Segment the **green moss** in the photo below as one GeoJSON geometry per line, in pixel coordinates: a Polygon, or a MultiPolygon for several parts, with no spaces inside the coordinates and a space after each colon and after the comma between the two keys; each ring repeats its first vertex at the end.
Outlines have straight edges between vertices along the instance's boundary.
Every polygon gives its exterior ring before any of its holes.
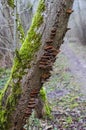
{"type": "Polygon", "coordinates": [[[4,73],[5,69],[4,68],[0,68],[0,76],[4,73]]]}
{"type": "Polygon", "coordinates": [[[15,4],[14,6],[14,0],[7,0],[9,6],[13,8],[14,8],[15,4]]]}
{"type": "Polygon", "coordinates": [[[22,91],[21,86],[20,88],[20,83],[16,83],[16,84],[12,82],[12,78],[11,77],[7,84],[5,88],[0,95],[0,129],[7,130],[9,130],[10,121],[10,117],[9,119],[11,113],[15,110],[15,107],[19,98],[20,98],[22,91]],[[8,87],[12,87],[12,93],[10,93],[10,94],[7,98],[6,102],[5,103],[3,107],[3,101],[4,100],[2,100],[4,96],[4,93],[7,91],[8,87]],[[10,86],[8,85],[11,84],[10,86]]]}
{"type": "Polygon", "coordinates": [[[71,124],[72,122],[72,117],[70,116],[66,118],[66,120],[67,124],[71,124]]]}
{"type": "Polygon", "coordinates": [[[1,111],[0,109],[1,113],[0,111],[0,128],[1,130],[5,130],[5,124],[7,120],[6,115],[6,111],[4,110],[1,111]],[[2,124],[3,124],[3,125],[2,126],[2,124]]]}
{"type": "Polygon", "coordinates": [[[25,35],[23,27],[19,18],[17,18],[17,28],[18,36],[20,40],[21,43],[23,43],[25,39],[25,35]]]}
{"type": "Polygon", "coordinates": [[[43,101],[44,105],[44,110],[45,114],[44,117],[48,116],[46,117],[51,118],[52,118],[51,111],[51,106],[50,108],[49,104],[47,100],[47,96],[46,91],[44,87],[42,87],[40,91],[40,96],[43,101]]]}
{"type": "Polygon", "coordinates": [[[49,102],[46,102],[44,107],[45,113],[45,117],[52,118],[51,109],[51,108],[48,103],[49,102]]]}
{"type": "Polygon", "coordinates": [[[43,20],[42,12],[43,12],[45,8],[44,1],[45,0],[40,0],[40,2],[37,12],[32,21],[32,24],[28,32],[28,34],[26,38],[24,43],[23,44],[23,45],[20,50],[20,55],[21,55],[23,59],[28,59],[30,61],[34,55],[35,51],[36,52],[40,45],[41,41],[41,36],[37,31],[40,25],[42,24],[43,20]]]}
{"type": "MultiPolygon", "coordinates": [[[[12,68],[11,73],[9,80],[6,85],[5,88],[0,95],[0,129],[3,130],[9,130],[10,122],[11,122],[9,117],[10,117],[11,114],[13,110],[14,110],[18,100],[20,97],[22,93],[21,82],[22,79],[24,74],[24,69],[29,68],[30,68],[30,63],[31,61],[34,57],[35,52],[38,50],[41,44],[41,36],[37,31],[42,23],[43,22],[43,18],[42,13],[45,9],[45,5],[44,1],[46,0],[40,0],[39,5],[37,11],[37,12],[34,17],[32,21],[32,24],[29,30],[25,40],[20,49],[20,51],[16,51],[16,55],[14,59],[14,64],[12,68]],[[9,91],[9,87],[11,89],[11,93],[10,94],[7,98],[5,103],[3,105],[3,99],[6,97],[4,97],[6,93],[6,91],[9,91]]],[[[8,2],[11,2],[11,7],[13,2],[13,1],[8,0],[8,2]]]]}
{"type": "Polygon", "coordinates": [[[46,91],[44,87],[42,87],[40,91],[40,95],[41,99],[45,102],[47,100],[47,96],[46,91]]]}
{"type": "Polygon", "coordinates": [[[36,13],[32,21],[32,24],[25,39],[24,43],[23,43],[21,48],[20,49],[19,53],[21,61],[16,57],[14,63],[15,61],[12,71],[15,72],[15,71],[17,72],[19,68],[24,65],[25,69],[28,65],[29,67],[30,62],[33,58],[36,51],[37,51],[41,44],[41,36],[37,31],[40,26],[43,22],[43,18],[42,13],[45,9],[45,7],[44,0],[40,0],[38,8],[36,13]]]}

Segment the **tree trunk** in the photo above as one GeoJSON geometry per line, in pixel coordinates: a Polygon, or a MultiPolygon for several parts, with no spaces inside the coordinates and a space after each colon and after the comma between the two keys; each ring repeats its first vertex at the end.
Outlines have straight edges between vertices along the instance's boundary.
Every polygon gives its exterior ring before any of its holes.
{"type": "Polygon", "coordinates": [[[26,120],[31,114],[32,110],[35,106],[37,103],[37,97],[40,90],[44,82],[46,82],[46,79],[50,77],[50,71],[52,68],[54,60],[55,61],[57,53],[59,53],[59,48],[63,41],[63,38],[65,34],[68,29],[67,28],[68,19],[70,15],[72,12],[71,8],[72,6],[73,0],[50,0],[49,2],[46,0],[40,0],[37,12],[33,19],[32,24],[29,30],[26,38],[19,52],[17,50],[16,52],[16,56],[14,60],[14,66],[13,64],[11,75],[9,80],[5,88],[0,97],[0,102],[1,100],[0,107],[0,129],[3,130],[22,130],[23,126],[24,125],[26,120]]]}

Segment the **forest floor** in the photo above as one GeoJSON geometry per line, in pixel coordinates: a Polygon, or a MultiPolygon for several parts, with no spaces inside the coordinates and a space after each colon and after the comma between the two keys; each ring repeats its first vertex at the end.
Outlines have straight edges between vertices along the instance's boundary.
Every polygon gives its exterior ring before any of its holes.
{"type": "Polygon", "coordinates": [[[61,52],[57,57],[57,59],[54,65],[51,78],[49,80],[45,85],[47,92],[49,101],[52,106],[53,107],[52,112],[54,115],[56,123],[56,125],[54,129],[61,130],[86,130],[86,59],[85,55],[86,51],[86,47],[85,46],[78,43],[78,47],[75,43],[70,44],[64,43],[61,48],[61,52]]]}

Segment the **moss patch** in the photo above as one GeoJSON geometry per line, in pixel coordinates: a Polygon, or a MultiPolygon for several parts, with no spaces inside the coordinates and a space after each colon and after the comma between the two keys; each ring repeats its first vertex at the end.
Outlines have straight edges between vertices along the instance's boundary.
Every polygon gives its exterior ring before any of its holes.
{"type": "Polygon", "coordinates": [[[12,71],[13,72],[17,72],[22,65],[24,68],[28,68],[26,67],[29,66],[30,62],[33,58],[35,53],[38,49],[40,47],[41,41],[41,36],[37,31],[40,26],[43,22],[43,18],[42,13],[45,9],[45,7],[44,0],[40,0],[38,8],[36,13],[32,21],[32,24],[30,28],[23,44],[21,48],[20,49],[18,57],[17,55],[14,61],[14,65],[12,71]]]}
{"type": "Polygon", "coordinates": [[[20,40],[21,43],[23,43],[25,39],[25,35],[23,27],[21,23],[21,21],[18,17],[17,19],[17,28],[18,36],[20,40]]]}
{"type": "Polygon", "coordinates": [[[9,6],[13,8],[14,8],[15,4],[14,6],[14,0],[7,0],[9,6]]]}
{"type": "Polygon", "coordinates": [[[44,116],[49,118],[53,117],[51,115],[51,109],[49,104],[47,100],[47,95],[46,91],[44,87],[42,87],[40,91],[40,96],[43,101],[44,105],[44,109],[45,115],[44,116]]]}

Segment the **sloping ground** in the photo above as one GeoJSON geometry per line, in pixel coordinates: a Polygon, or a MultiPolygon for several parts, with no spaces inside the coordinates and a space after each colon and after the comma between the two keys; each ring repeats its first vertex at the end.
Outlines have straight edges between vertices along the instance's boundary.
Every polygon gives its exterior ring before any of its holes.
{"type": "Polygon", "coordinates": [[[81,85],[77,78],[74,74],[71,69],[69,59],[68,60],[66,56],[62,51],[58,56],[58,57],[55,63],[53,73],[52,71],[52,76],[49,81],[50,82],[47,82],[45,86],[46,86],[47,91],[48,95],[48,98],[50,103],[53,107],[53,111],[52,112],[56,118],[55,120],[57,120],[57,129],[60,130],[86,130],[86,101],[84,96],[81,91],[82,83],[81,85]]]}
{"type": "MultiPolygon", "coordinates": [[[[79,50],[79,55],[75,52],[77,51],[75,51],[70,47],[72,46],[68,46],[71,44],[64,44],[62,47],[62,51],[65,56],[66,54],[67,59],[68,58],[70,66],[70,69],[74,76],[75,74],[76,78],[81,85],[81,87],[80,88],[82,93],[86,96],[86,60],[82,58],[81,54],[84,52],[85,54],[86,50],[85,53],[83,50],[79,50]]],[[[76,46],[75,47],[76,49],[76,46]]]]}

